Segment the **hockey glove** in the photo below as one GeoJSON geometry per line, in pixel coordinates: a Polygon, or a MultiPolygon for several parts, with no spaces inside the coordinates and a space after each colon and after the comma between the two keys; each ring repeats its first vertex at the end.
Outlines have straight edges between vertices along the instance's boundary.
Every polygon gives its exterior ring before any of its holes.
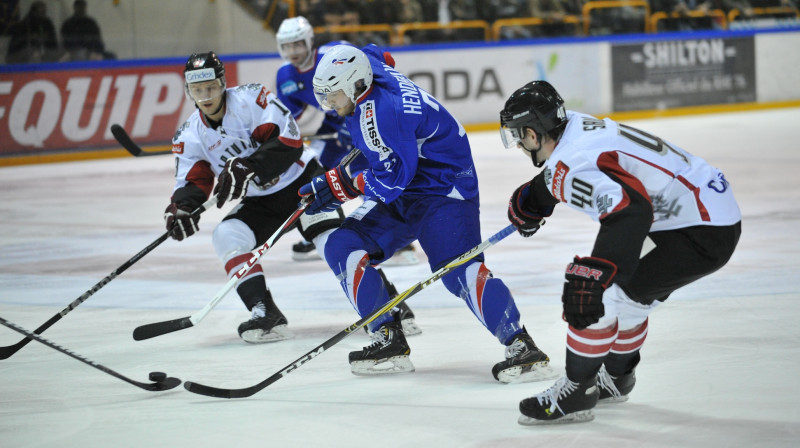
{"type": "Polygon", "coordinates": [[[340,167],[337,167],[328,171],[324,174],[316,177],[308,184],[302,186],[299,191],[299,195],[305,197],[314,194],[314,200],[306,207],[306,213],[310,215],[325,212],[329,212],[337,210],[344,202],[354,199],[363,193],[356,185],[363,184],[363,175],[359,174],[355,179],[350,180],[340,167]]]}
{"type": "Polygon", "coordinates": [[[237,199],[245,196],[247,192],[248,184],[255,174],[253,164],[246,158],[236,157],[228,160],[218,178],[217,184],[212,193],[218,197],[217,207],[221,208],[225,202],[237,199]]]}
{"type": "Polygon", "coordinates": [[[614,263],[600,258],[588,257],[581,258],[576,256],[573,262],[569,264],[566,270],[566,282],[564,286],[562,298],[564,312],[562,317],[574,328],[581,330],[597,322],[604,315],[603,294],[607,287],[610,286],[618,268],[614,263]]]}
{"type": "Polygon", "coordinates": [[[543,223],[543,218],[551,215],[554,209],[552,206],[543,211],[536,210],[532,208],[527,204],[531,191],[531,182],[527,182],[516,189],[509,200],[508,211],[508,219],[521,235],[526,238],[531,236],[537,232],[543,223]]]}
{"type": "Polygon", "coordinates": [[[172,202],[166,209],[164,213],[164,217],[166,224],[166,229],[170,232],[170,236],[177,241],[181,241],[196,233],[199,229],[198,224],[200,216],[191,216],[192,209],[184,205],[178,205],[172,202]]]}

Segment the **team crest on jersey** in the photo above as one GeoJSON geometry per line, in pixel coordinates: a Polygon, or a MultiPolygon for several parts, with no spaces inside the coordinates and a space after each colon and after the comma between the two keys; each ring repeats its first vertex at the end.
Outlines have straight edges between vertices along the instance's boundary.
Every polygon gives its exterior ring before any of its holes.
{"type": "Polygon", "coordinates": [[[176,143],[172,143],[172,153],[177,154],[183,154],[184,150],[184,142],[180,142],[176,143]]]}
{"type": "Polygon", "coordinates": [[[392,150],[385,145],[378,129],[374,100],[369,100],[360,105],[361,111],[360,122],[361,132],[368,149],[379,154],[379,158],[382,162],[391,155],[392,150]]]}
{"type": "Polygon", "coordinates": [[[268,96],[270,92],[268,91],[266,87],[262,87],[260,92],[256,100],[256,102],[262,109],[266,109],[268,105],[268,96]]]}
{"type": "Polygon", "coordinates": [[[565,202],[564,195],[564,185],[565,179],[569,171],[569,167],[561,161],[559,161],[556,166],[555,171],[553,175],[551,190],[552,195],[560,202],[565,202]]]}

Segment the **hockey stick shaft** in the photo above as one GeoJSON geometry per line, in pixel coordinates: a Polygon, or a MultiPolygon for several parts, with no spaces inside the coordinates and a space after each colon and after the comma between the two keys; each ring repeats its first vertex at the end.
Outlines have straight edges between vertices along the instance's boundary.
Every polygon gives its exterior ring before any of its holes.
{"type": "Polygon", "coordinates": [[[364,317],[327,340],[263,381],[253,386],[240,389],[227,389],[208,386],[189,381],[185,382],[184,386],[188,391],[203,395],[220,398],[242,398],[251,396],[282,378],[325,351],[329,349],[346,337],[367,325],[408,298],[418,293],[458,267],[471,260],[515,231],[514,225],[509,225],[488,239],[464,253],[433,273],[429,277],[413,286],[389,301],[383,307],[364,317]]]}
{"type": "Polygon", "coordinates": [[[304,140],[312,141],[319,140],[331,140],[336,139],[338,138],[338,134],[339,133],[335,132],[334,133],[322,134],[312,135],[303,137],[304,140]]]}
{"type": "Polygon", "coordinates": [[[171,150],[165,151],[153,151],[151,152],[145,151],[133,141],[123,127],[118,124],[113,124],[110,128],[112,134],[119,143],[132,155],[136,157],[150,156],[168,154],[172,152],[171,150]]]}
{"type": "MultiPolygon", "coordinates": [[[[72,302],[65,308],[34,330],[34,334],[40,334],[57,322],[67,314],[86,300],[134,264],[169,238],[171,230],[168,230],[154,241],[131,258],[117,268],[72,302]]],[[[7,359],[18,351],[30,342],[32,338],[25,338],[15,344],[8,346],[0,347],[0,360],[7,359]]],[[[216,204],[216,196],[214,196],[192,212],[192,216],[198,216],[212,206],[216,204]]]]}
{"type": "Polygon", "coordinates": [[[133,380],[103,365],[97,363],[68,349],[23,328],[1,317],[0,318],[0,324],[9,328],[26,336],[26,340],[35,340],[49,347],[67,355],[101,371],[138,387],[150,391],[163,391],[175,388],[182,383],[180,379],[172,377],[168,377],[161,381],[150,383],[144,383],[133,380]]]}
{"type": "MultiPolygon", "coordinates": [[[[311,201],[310,196],[301,200],[299,206],[267,240],[264,244],[250,251],[251,256],[245,264],[241,267],[203,308],[190,316],[171,320],[142,325],[134,329],[133,334],[134,340],[143,340],[159,336],[192,327],[202,321],[206,316],[236,285],[239,280],[243,277],[258,263],[261,258],[274,244],[279,238],[289,231],[304,212],[311,201]]],[[[345,167],[360,154],[360,150],[354,149],[340,161],[340,166],[345,167]]]]}

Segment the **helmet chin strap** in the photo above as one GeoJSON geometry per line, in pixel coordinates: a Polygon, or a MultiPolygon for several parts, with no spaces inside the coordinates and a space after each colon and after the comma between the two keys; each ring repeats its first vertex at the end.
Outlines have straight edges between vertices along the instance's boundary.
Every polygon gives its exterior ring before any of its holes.
{"type": "Polygon", "coordinates": [[[528,149],[520,140],[520,145],[524,152],[529,155],[530,159],[531,159],[533,164],[536,168],[540,168],[544,165],[545,161],[538,161],[536,156],[542,149],[542,142],[540,137],[538,140],[539,144],[538,148],[528,149]]]}

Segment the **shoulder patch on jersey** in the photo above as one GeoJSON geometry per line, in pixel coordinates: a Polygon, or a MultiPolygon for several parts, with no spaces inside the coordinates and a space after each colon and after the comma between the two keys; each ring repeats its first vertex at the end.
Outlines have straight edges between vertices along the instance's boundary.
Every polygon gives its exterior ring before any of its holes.
{"type": "Polygon", "coordinates": [[[388,158],[393,151],[385,145],[378,129],[377,121],[377,117],[374,100],[368,100],[360,105],[361,110],[360,121],[361,132],[368,149],[379,154],[379,159],[382,161],[388,158]]]}
{"type": "Polygon", "coordinates": [[[268,96],[270,92],[266,89],[268,88],[262,86],[261,90],[256,99],[256,103],[263,109],[265,109],[268,105],[268,96]]]}
{"type": "Polygon", "coordinates": [[[184,142],[180,142],[176,143],[172,143],[172,153],[177,154],[183,154],[184,150],[184,142]]]}
{"type": "Polygon", "coordinates": [[[551,190],[552,195],[560,202],[565,202],[564,195],[564,182],[567,175],[569,171],[569,167],[561,161],[559,161],[556,166],[555,171],[553,178],[551,190]]]}
{"type": "Polygon", "coordinates": [[[295,81],[291,80],[289,80],[281,84],[280,89],[281,93],[286,96],[288,96],[291,94],[300,90],[298,85],[295,81]]]}
{"type": "Polygon", "coordinates": [[[173,137],[173,141],[178,139],[184,130],[188,128],[189,126],[189,122],[187,119],[182,125],[178,127],[174,136],[173,137]]]}

